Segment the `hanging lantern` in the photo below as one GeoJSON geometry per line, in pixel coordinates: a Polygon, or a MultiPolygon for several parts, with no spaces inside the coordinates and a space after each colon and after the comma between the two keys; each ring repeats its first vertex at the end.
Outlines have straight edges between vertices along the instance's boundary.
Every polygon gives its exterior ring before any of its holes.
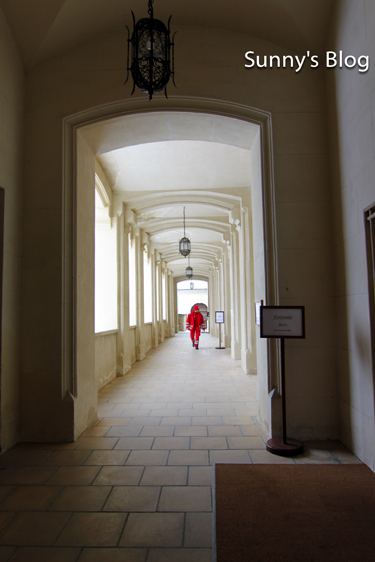
{"type": "Polygon", "coordinates": [[[190,253],[190,241],[185,235],[185,208],[184,206],[183,215],[184,236],[184,237],[180,239],[179,244],[179,253],[185,257],[187,257],[190,253]]]}
{"type": "Polygon", "coordinates": [[[190,267],[190,254],[188,258],[189,259],[189,263],[187,268],[186,269],[186,276],[189,280],[190,279],[193,277],[193,269],[194,268],[190,267]]]}
{"type": "Polygon", "coordinates": [[[129,27],[128,30],[128,47],[127,68],[128,74],[125,83],[129,80],[129,69],[133,79],[133,89],[131,94],[133,94],[136,86],[141,90],[149,94],[149,100],[152,99],[153,94],[160,92],[164,89],[167,98],[167,92],[166,87],[171,76],[174,84],[174,48],[173,37],[171,42],[169,26],[172,15],[168,21],[168,27],[161,21],[153,18],[153,5],[154,0],[148,0],[148,10],[149,18],[142,18],[136,24],[134,14],[132,11],[133,21],[133,34],[129,40],[129,27]],[[130,43],[131,45],[131,64],[129,67],[129,57],[130,43]]]}

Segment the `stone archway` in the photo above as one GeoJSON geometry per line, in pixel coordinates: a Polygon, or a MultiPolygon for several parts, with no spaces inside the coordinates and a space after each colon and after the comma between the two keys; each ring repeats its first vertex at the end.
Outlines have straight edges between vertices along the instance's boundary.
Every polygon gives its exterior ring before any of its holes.
{"type": "MultiPolygon", "coordinates": [[[[121,120],[128,118],[131,125],[126,142],[131,143],[147,142],[143,127],[141,135],[136,138],[133,122],[141,117],[160,118],[161,112],[170,117],[175,113],[182,115],[189,113],[213,120],[223,118],[256,125],[259,129],[258,138],[261,154],[260,169],[263,177],[259,182],[259,194],[253,204],[259,206],[258,213],[254,213],[255,220],[260,220],[261,228],[261,242],[266,241],[266,252],[263,248],[264,270],[259,272],[258,283],[263,284],[264,297],[269,302],[277,302],[276,263],[276,250],[273,244],[275,233],[273,205],[272,154],[269,150],[270,130],[270,116],[266,113],[240,106],[207,100],[186,100],[175,98],[167,109],[163,100],[157,102],[159,112],[150,112],[138,107],[137,102],[120,104],[112,107],[99,108],[74,117],[65,121],[66,176],[65,187],[65,271],[67,304],[67,313],[64,317],[64,339],[72,345],[65,345],[64,384],[65,391],[75,396],[75,415],[77,434],[80,433],[89,420],[80,403],[80,386],[89,384],[89,371],[90,361],[85,362],[90,352],[90,345],[82,347],[77,339],[77,325],[84,330],[85,309],[87,298],[82,298],[84,292],[87,297],[87,285],[80,285],[80,279],[87,279],[87,271],[83,271],[89,264],[80,264],[80,248],[84,246],[87,233],[79,227],[80,205],[87,204],[83,178],[80,179],[80,159],[85,158],[87,171],[87,162],[95,155],[95,147],[87,142],[86,132],[96,127],[101,128],[101,135],[112,125],[116,128],[121,120]],[[81,154],[77,157],[78,171],[78,182],[75,181],[70,154],[77,140],[81,143],[81,154]],[[69,210],[76,205],[78,222],[74,220],[69,210]],[[71,288],[72,271],[77,283],[71,288]],[[72,177],[72,184],[68,181],[72,177]]],[[[270,415],[268,394],[273,382],[277,381],[276,356],[276,346],[272,344],[261,351],[266,354],[268,361],[268,372],[263,374],[260,388],[265,401],[260,401],[261,415],[266,426],[270,426],[270,415]]],[[[241,217],[234,213],[232,217],[233,231],[241,229],[241,217]]],[[[250,312],[250,296],[243,287],[242,299],[247,300],[250,312]]],[[[246,318],[242,325],[246,329],[246,318]]],[[[202,128],[205,135],[208,128],[202,128]]]]}

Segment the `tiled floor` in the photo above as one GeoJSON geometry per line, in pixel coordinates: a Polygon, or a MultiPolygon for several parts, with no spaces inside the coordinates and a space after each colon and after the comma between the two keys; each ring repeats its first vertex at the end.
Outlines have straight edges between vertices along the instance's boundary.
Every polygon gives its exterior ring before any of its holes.
{"type": "Polygon", "coordinates": [[[229,350],[216,350],[217,341],[206,334],[202,335],[200,351],[191,348],[188,334],[179,334],[149,353],[144,361],[136,364],[126,377],[115,380],[99,393],[99,420],[73,444],[20,444],[1,457],[0,488],[0,562],[210,562],[212,537],[212,466],[215,462],[248,463],[349,463],[359,461],[338,442],[307,444],[305,454],[294,459],[274,456],[265,451],[265,438],[262,428],[257,422],[256,377],[244,375],[238,363],[230,358],[229,350]]]}

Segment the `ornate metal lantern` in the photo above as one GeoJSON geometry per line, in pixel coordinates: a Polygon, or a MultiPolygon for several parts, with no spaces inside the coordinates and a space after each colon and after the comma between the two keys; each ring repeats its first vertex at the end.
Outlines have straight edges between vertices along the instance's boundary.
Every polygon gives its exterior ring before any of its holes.
{"type": "Polygon", "coordinates": [[[194,268],[190,267],[190,256],[189,254],[188,259],[189,260],[188,267],[186,269],[186,275],[188,279],[191,279],[193,276],[193,269],[194,268]]]}
{"type": "Polygon", "coordinates": [[[179,244],[179,253],[185,257],[187,257],[190,253],[190,241],[185,235],[185,206],[183,209],[183,217],[184,233],[184,237],[180,239],[179,244]]]}
{"type": "Polygon", "coordinates": [[[140,90],[149,94],[149,100],[152,99],[153,94],[160,92],[164,89],[167,98],[167,92],[166,87],[171,75],[174,85],[174,34],[171,42],[169,26],[172,15],[168,21],[168,27],[161,21],[153,18],[153,5],[154,0],[148,0],[148,10],[149,18],[142,18],[136,24],[134,14],[132,11],[133,21],[133,33],[130,39],[128,27],[128,46],[127,69],[128,73],[125,83],[129,80],[129,69],[133,78],[133,89],[131,94],[133,94],[137,85],[140,90]],[[131,45],[131,66],[129,66],[129,57],[130,43],[131,45]]]}

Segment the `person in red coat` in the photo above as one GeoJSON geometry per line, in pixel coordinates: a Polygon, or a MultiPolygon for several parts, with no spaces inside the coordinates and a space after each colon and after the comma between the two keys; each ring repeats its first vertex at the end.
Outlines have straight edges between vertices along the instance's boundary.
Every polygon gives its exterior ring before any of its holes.
{"type": "Polygon", "coordinates": [[[193,311],[188,314],[186,322],[186,328],[190,330],[190,334],[193,348],[194,346],[197,351],[199,347],[199,339],[201,328],[204,330],[205,328],[203,315],[199,311],[198,305],[195,305],[193,311]]]}

